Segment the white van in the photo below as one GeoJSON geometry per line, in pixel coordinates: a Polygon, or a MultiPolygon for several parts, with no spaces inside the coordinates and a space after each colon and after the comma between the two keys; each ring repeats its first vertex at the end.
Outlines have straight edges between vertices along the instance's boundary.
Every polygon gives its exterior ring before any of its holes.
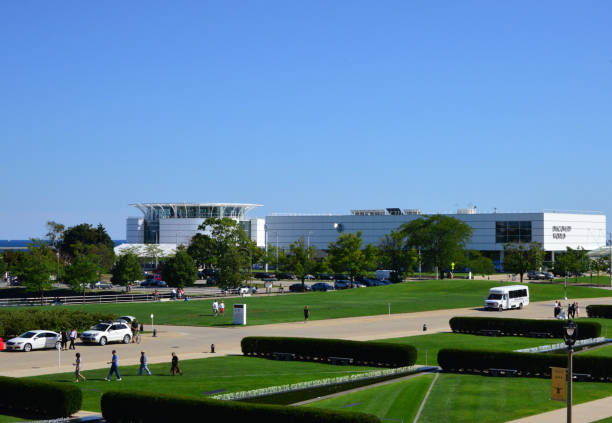
{"type": "Polygon", "coordinates": [[[484,305],[485,309],[494,309],[500,311],[507,309],[515,309],[513,308],[521,309],[529,304],[529,291],[527,286],[523,285],[514,285],[510,286],[494,287],[490,289],[488,297],[485,300],[484,305]]]}

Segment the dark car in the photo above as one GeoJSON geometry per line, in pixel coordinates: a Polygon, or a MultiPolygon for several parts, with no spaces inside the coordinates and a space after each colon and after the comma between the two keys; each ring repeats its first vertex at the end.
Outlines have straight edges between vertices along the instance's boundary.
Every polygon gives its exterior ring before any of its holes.
{"type": "Polygon", "coordinates": [[[543,272],[529,271],[527,274],[528,279],[530,280],[534,280],[545,279],[545,275],[543,272]]]}
{"type": "Polygon", "coordinates": [[[325,291],[332,290],[334,289],[330,284],[322,282],[320,282],[312,285],[311,288],[312,291],[325,291]]]}
{"type": "Polygon", "coordinates": [[[266,272],[261,272],[256,276],[259,278],[263,280],[263,279],[274,278],[275,276],[276,275],[266,272]]]}
{"type": "Polygon", "coordinates": [[[318,275],[318,279],[323,280],[334,280],[334,276],[329,274],[328,274],[323,273],[318,275]]]}
{"type": "Polygon", "coordinates": [[[345,274],[335,274],[334,276],[334,280],[348,280],[349,278],[349,276],[345,274]]]}
{"type": "Polygon", "coordinates": [[[361,282],[362,283],[369,287],[376,286],[382,286],[378,283],[381,281],[375,280],[377,279],[363,278],[361,282]]]}
{"type": "Polygon", "coordinates": [[[289,291],[294,292],[301,292],[310,291],[311,289],[311,287],[307,285],[304,286],[300,283],[296,283],[289,286],[289,291]]]}
{"type": "Polygon", "coordinates": [[[336,280],[334,283],[334,289],[338,290],[340,289],[344,289],[351,288],[351,281],[347,280],[336,280]]]}
{"type": "Polygon", "coordinates": [[[165,282],[166,281],[149,279],[144,281],[139,285],[142,287],[167,287],[167,283],[165,282]]]}
{"type": "Polygon", "coordinates": [[[277,279],[286,280],[295,280],[297,279],[296,275],[295,275],[288,273],[280,273],[277,275],[277,279]]]}
{"type": "Polygon", "coordinates": [[[554,279],[554,275],[552,273],[548,272],[543,272],[543,277],[540,279],[548,280],[552,281],[554,279]]]}

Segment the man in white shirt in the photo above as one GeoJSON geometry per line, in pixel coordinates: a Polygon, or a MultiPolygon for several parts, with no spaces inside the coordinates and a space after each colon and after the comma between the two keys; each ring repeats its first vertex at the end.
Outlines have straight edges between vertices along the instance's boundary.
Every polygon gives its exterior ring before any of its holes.
{"type": "Polygon", "coordinates": [[[218,303],[216,299],[215,299],[213,303],[212,302],[213,315],[216,317],[218,313],[218,303]]]}

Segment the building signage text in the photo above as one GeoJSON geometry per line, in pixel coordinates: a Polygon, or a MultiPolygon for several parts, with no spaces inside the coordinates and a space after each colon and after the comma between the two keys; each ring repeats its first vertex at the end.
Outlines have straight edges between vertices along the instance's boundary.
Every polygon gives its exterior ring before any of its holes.
{"type": "Polygon", "coordinates": [[[573,227],[569,226],[553,226],[552,229],[553,234],[553,238],[561,240],[566,238],[566,233],[571,231],[573,227]]]}

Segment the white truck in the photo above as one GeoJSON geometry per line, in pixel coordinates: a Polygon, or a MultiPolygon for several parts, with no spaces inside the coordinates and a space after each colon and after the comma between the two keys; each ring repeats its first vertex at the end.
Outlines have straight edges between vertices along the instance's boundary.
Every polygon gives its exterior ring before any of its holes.
{"type": "Polygon", "coordinates": [[[529,304],[529,290],[527,286],[523,285],[513,285],[507,286],[494,287],[490,289],[489,294],[485,299],[484,305],[485,309],[491,309],[501,311],[505,309],[521,309],[529,304]]]}

